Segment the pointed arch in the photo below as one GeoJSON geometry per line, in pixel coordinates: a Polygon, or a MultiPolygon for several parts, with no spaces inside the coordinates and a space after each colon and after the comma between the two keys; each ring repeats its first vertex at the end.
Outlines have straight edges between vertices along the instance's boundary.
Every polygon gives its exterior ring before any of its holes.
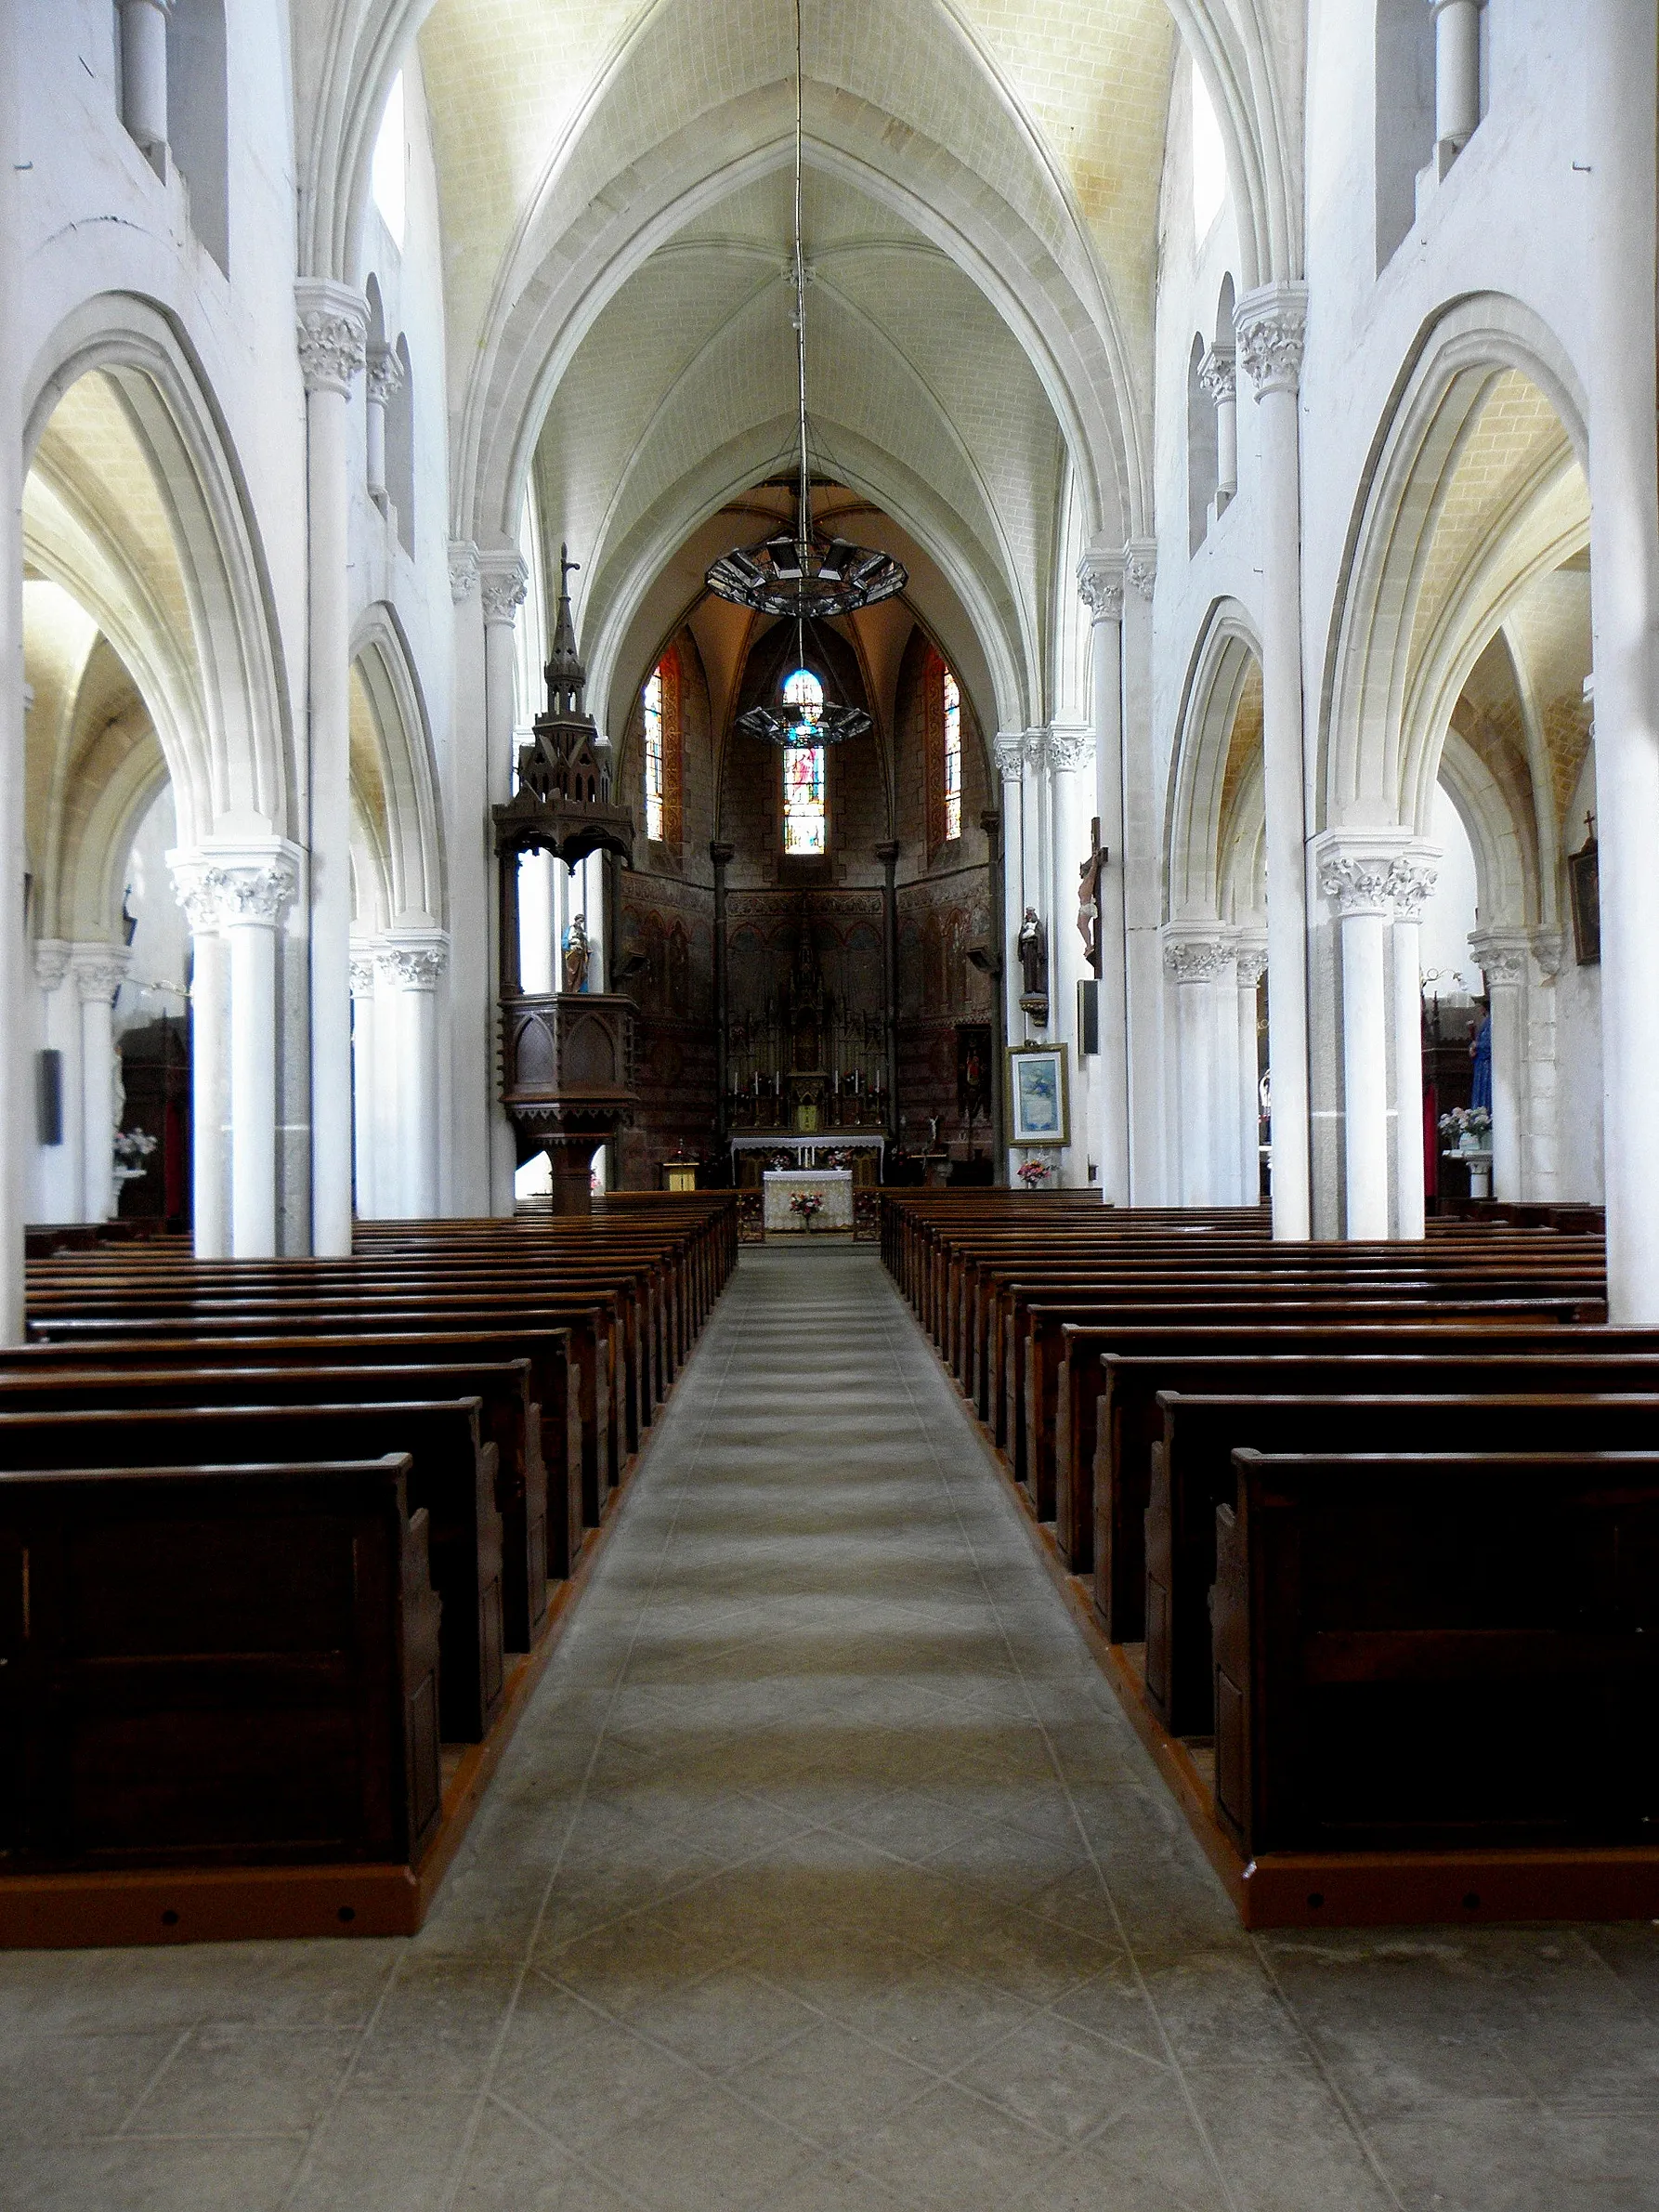
{"type": "Polygon", "coordinates": [[[434,750],[424,700],[408,645],[395,609],[387,602],[375,602],[359,616],[351,638],[351,661],[370,704],[376,738],[385,817],[384,853],[388,919],[402,925],[448,926],[446,870],[434,750]]]}

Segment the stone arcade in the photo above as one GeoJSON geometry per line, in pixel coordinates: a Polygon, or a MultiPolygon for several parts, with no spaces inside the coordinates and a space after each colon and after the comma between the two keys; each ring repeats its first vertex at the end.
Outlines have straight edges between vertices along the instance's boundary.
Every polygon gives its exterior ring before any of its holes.
{"type": "Polygon", "coordinates": [[[1655,2203],[1659,1879],[1651,1650],[1659,1628],[1659,0],[0,0],[0,2200],[41,2207],[846,2207],[1606,2208],[1655,2203]]]}

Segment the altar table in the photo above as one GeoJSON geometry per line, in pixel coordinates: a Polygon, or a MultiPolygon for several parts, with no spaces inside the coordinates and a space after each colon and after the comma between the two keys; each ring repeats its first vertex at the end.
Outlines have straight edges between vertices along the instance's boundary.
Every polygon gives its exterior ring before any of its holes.
{"type": "Polygon", "coordinates": [[[850,1232],[854,1225],[853,1180],[851,1171],[843,1169],[800,1171],[770,1171],[764,1175],[764,1223],[766,1233],[801,1233],[850,1232]],[[824,1204],[809,1227],[804,1216],[791,1211],[791,1198],[805,1191],[821,1196],[824,1204]]]}

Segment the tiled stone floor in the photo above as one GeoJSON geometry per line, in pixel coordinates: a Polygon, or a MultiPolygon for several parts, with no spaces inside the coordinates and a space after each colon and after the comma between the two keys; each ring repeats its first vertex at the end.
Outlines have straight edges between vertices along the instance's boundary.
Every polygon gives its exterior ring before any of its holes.
{"type": "Polygon", "coordinates": [[[1652,1928],[1423,1932],[1253,1942],[1244,1936],[1091,1662],[927,1347],[867,1250],[751,1250],[680,1387],[577,1615],[426,1931],[416,1941],[0,1957],[0,2206],[68,2212],[1631,2212],[1659,2205],[1659,1938],[1652,1928]]]}

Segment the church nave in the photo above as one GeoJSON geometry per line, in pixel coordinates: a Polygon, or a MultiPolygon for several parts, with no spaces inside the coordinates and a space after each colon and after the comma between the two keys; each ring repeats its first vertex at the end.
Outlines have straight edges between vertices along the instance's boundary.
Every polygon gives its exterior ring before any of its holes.
{"type": "Polygon", "coordinates": [[[1097,2207],[1104,2212],[1364,2212],[1435,2204],[1624,2211],[1659,2201],[1652,2074],[1659,1957],[1651,1929],[1378,1931],[1250,1938],[1237,1921],[1036,1556],[1010,1494],[872,1250],[750,1247],[655,1431],[585,1592],[431,1918],[413,1941],[7,1955],[0,1959],[2,2205],[211,2212],[435,2211],[702,2212],[1097,2207]]]}

